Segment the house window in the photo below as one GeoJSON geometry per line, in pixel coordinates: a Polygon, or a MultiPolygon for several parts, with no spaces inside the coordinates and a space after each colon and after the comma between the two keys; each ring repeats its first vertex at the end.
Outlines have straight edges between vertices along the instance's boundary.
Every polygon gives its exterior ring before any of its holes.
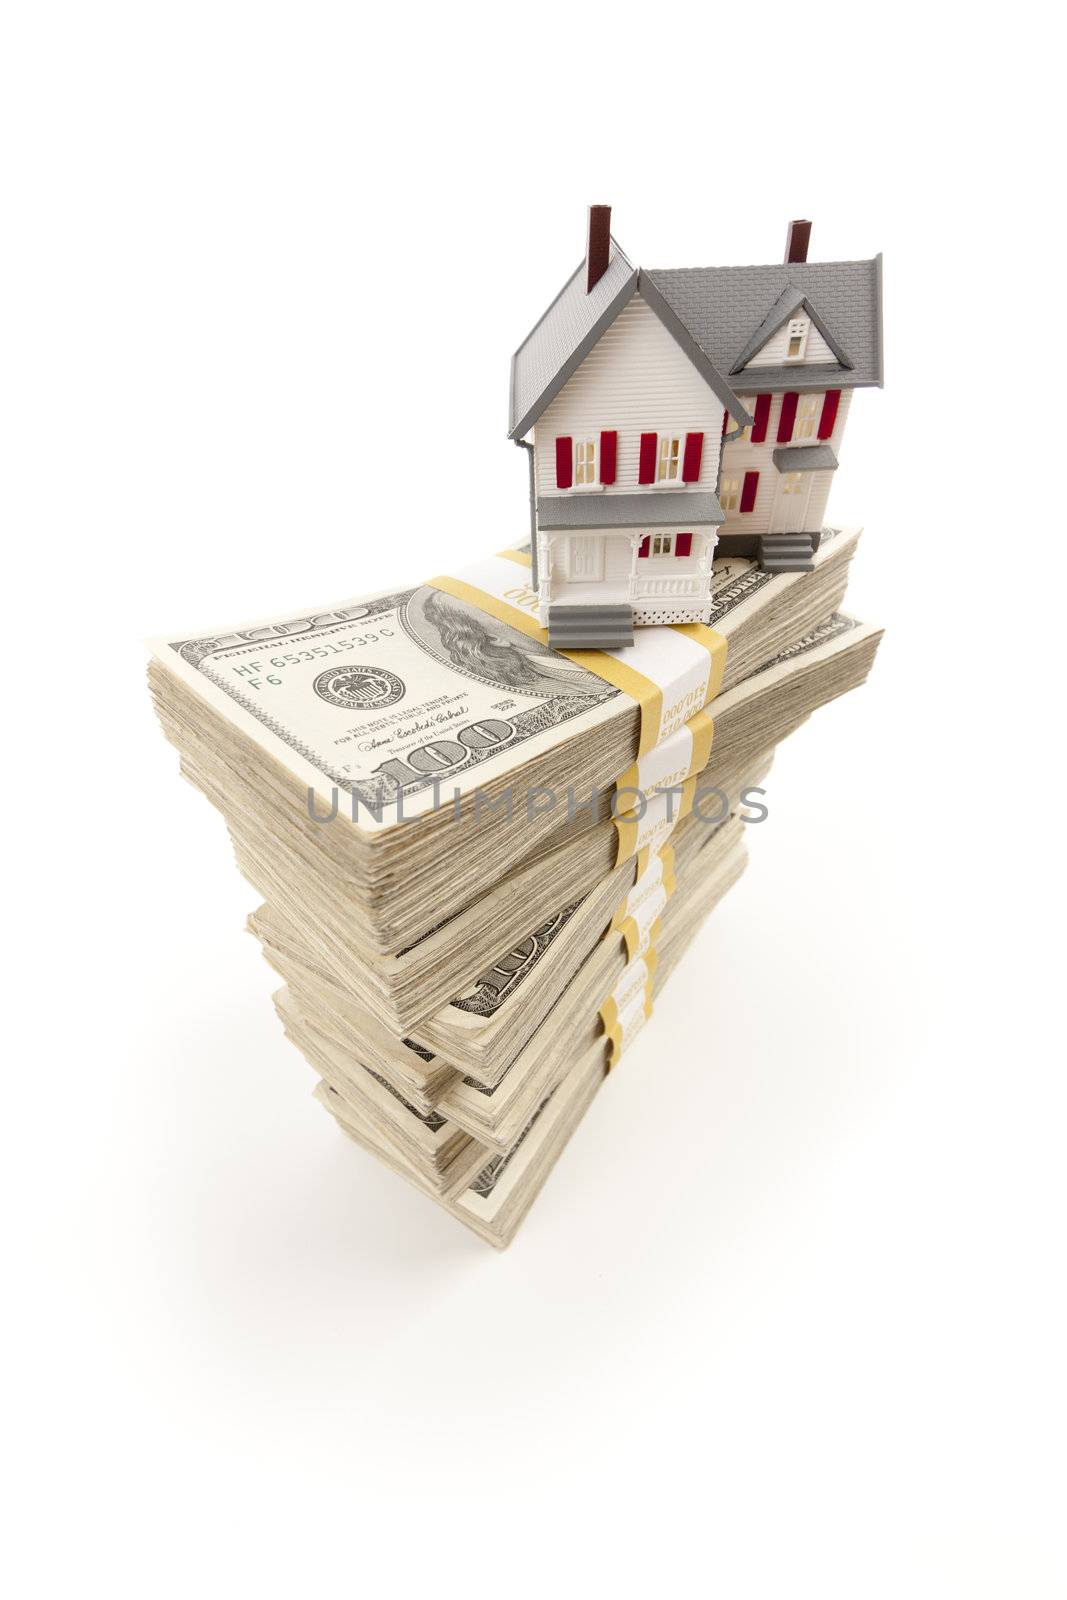
{"type": "Polygon", "coordinates": [[[741,487],[740,479],[736,477],[730,478],[722,478],[719,496],[721,508],[725,512],[736,511],[739,503],[741,487]]]}
{"type": "Polygon", "coordinates": [[[781,486],[781,493],[785,495],[797,495],[801,493],[802,487],[803,474],[799,472],[789,472],[782,475],[781,486]]]}
{"type": "MultiPolygon", "coordinates": [[[[651,534],[643,537],[640,541],[638,552],[640,558],[669,556],[674,553],[675,535],[669,534],[651,534]]],[[[692,535],[678,535],[678,543],[685,546],[684,553],[688,553],[692,535]]],[[[683,553],[681,549],[677,553],[683,553]]]]}
{"type": "Polygon", "coordinates": [[[691,557],[694,537],[692,532],[687,531],[674,534],[649,534],[640,539],[637,557],[644,559],[651,557],[666,557],[673,556],[681,558],[691,557]]]}
{"type": "Polygon", "coordinates": [[[575,487],[589,487],[597,485],[596,441],[592,438],[578,440],[575,447],[575,487]]]}
{"type": "Polygon", "coordinates": [[[788,325],[788,340],[786,361],[798,361],[803,359],[810,327],[810,318],[801,317],[791,319],[788,325]]]}
{"type": "Polygon", "coordinates": [[[673,483],[681,481],[682,459],[682,436],[673,436],[661,435],[659,441],[659,449],[657,471],[657,482],[673,483]]]}
{"type": "Polygon", "coordinates": [[[794,438],[810,439],[814,437],[821,408],[819,396],[809,396],[803,397],[799,400],[794,431],[794,438]]]}

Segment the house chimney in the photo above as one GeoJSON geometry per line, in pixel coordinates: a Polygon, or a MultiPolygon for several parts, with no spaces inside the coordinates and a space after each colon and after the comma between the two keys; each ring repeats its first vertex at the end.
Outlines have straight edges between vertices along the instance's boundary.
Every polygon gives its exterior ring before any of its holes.
{"type": "Polygon", "coordinates": [[[591,205],[589,209],[588,238],[586,263],[587,269],[586,293],[590,293],[608,269],[610,250],[610,226],[611,208],[607,205],[591,205]]]}
{"type": "Polygon", "coordinates": [[[808,248],[812,224],[810,220],[794,220],[789,223],[786,248],[785,263],[803,263],[807,261],[808,248]]]}

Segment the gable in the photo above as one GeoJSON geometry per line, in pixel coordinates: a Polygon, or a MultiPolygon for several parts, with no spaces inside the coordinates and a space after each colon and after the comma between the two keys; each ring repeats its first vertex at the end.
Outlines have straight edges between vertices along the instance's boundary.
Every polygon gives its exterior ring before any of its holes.
{"type": "Polygon", "coordinates": [[[701,430],[705,438],[701,479],[713,488],[724,406],[638,291],[537,420],[534,432],[538,496],[556,493],[554,441],[557,436],[587,437],[606,429],[618,432],[616,492],[639,482],[639,453],[641,434],[650,431],[681,434],[701,430]]]}
{"type": "Polygon", "coordinates": [[[791,360],[789,353],[792,333],[795,326],[805,325],[801,336],[803,351],[798,364],[840,365],[838,358],[805,308],[801,306],[777,331],[769,336],[766,341],[744,364],[744,370],[784,365],[791,360]]]}
{"type": "Polygon", "coordinates": [[[723,405],[638,290],[620,312],[538,420],[552,431],[568,432],[568,428],[555,426],[563,417],[585,424],[600,420],[603,426],[614,427],[621,412],[644,419],[645,427],[696,416],[722,415],[723,405]]]}
{"type": "Polygon", "coordinates": [[[754,366],[773,367],[833,364],[844,369],[851,368],[851,361],[807,295],[795,285],[788,284],[752,333],[731,368],[732,375],[754,366]]]}
{"type": "Polygon", "coordinates": [[[611,237],[609,266],[592,290],[586,293],[584,264],[578,268],[512,358],[508,437],[521,440],[594,349],[638,290],[666,332],[713,393],[735,417],[742,417],[743,407],[705,348],[649,276],[632,266],[611,237]]]}
{"type": "Polygon", "coordinates": [[[581,263],[512,357],[509,405],[509,437],[522,438],[614,320],[637,287],[638,273],[611,237],[609,267],[589,294],[585,287],[585,263],[581,263]]]}

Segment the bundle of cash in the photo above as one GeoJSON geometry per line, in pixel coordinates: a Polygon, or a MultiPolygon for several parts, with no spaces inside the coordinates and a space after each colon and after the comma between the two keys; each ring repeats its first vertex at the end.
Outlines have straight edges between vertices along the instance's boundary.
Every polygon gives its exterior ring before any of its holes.
{"type": "MultiPolygon", "coordinates": [[[[154,643],[148,678],[161,722],[187,777],[224,815],[240,869],[263,899],[248,924],[284,985],[274,999],[284,1030],[317,1074],[316,1095],[344,1132],[494,1245],[507,1245],[605,1076],[614,1068],[706,917],[744,871],[746,825],[764,813],[760,798],[776,745],[818,708],[866,678],[881,634],[840,612],[857,532],[825,529],[810,572],[770,574],[737,557],[715,562],[712,626],[679,628],[692,657],[679,693],[643,692],[638,663],[676,648],[676,629],[644,629],[644,654],[622,651],[610,671],[596,652],[556,653],[531,629],[446,580],[296,616],[154,643]]],[[[522,602],[522,549],[492,559],[514,563],[514,607],[522,602]]]]}

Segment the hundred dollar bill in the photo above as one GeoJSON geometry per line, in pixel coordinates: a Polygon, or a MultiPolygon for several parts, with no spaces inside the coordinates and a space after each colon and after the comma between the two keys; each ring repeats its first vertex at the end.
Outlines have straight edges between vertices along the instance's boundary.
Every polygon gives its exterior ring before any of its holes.
{"type": "MultiPolygon", "coordinates": [[[[632,757],[618,719],[637,728],[637,706],[631,698],[585,666],[452,595],[427,585],[213,632],[153,640],[153,687],[165,726],[180,748],[182,722],[194,715],[185,701],[173,705],[175,681],[193,696],[218,737],[229,734],[239,742],[235,759],[247,763],[250,744],[289,775],[320,817],[338,813],[369,835],[444,808],[474,790],[488,791],[514,770],[566,747],[600,758],[593,777],[616,776],[632,757]]],[[[795,637],[833,606],[822,595],[846,568],[858,534],[826,530],[811,575],[769,575],[745,560],[715,562],[713,627],[729,640],[726,683],[735,682],[761,637],[795,637]]],[[[580,777],[581,761],[563,763],[580,777]]]]}
{"type": "Polygon", "coordinates": [[[357,800],[356,817],[362,827],[376,828],[452,796],[465,779],[558,743],[562,727],[588,733],[620,692],[581,666],[458,599],[428,586],[376,596],[330,610],[285,617],[212,636],[152,642],[156,656],[207,700],[274,753],[321,797],[340,791],[357,800]]]}
{"type": "MultiPolygon", "coordinates": [[[[622,866],[617,829],[608,817],[541,855],[517,863],[495,883],[473,880],[469,903],[399,955],[376,959],[361,953],[362,913],[332,873],[311,871],[304,856],[286,850],[279,835],[272,837],[270,852],[260,848],[250,828],[232,816],[228,819],[242,869],[267,899],[276,928],[263,927],[268,943],[299,944],[344,992],[398,1033],[410,1036],[450,1061],[474,1064],[470,1051],[488,1068],[490,1058],[505,1059],[510,1023],[504,1013],[519,1016],[529,973],[553,961],[553,952],[569,946],[577,912],[513,954],[512,950],[622,866]],[[466,993],[475,1001],[471,1010],[449,1004],[466,993]],[[496,989],[509,991],[505,1003],[493,1008],[496,989]],[[504,968],[494,976],[489,969],[500,959],[504,968]]],[[[877,646],[880,631],[839,615],[811,630],[801,649],[791,649],[720,698],[709,766],[696,778],[697,790],[722,788],[731,796],[761,755],[825,702],[864,680],[877,646]]],[[[485,857],[484,845],[467,853],[477,867],[485,857]]]]}
{"type": "MultiPolygon", "coordinates": [[[[606,1037],[591,1027],[571,1029],[571,1037],[559,1053],[558,1070],[513,1129],[507,1148],[488,1150],[473,1138],[447,1175],[432,1174],[411,1154],[410,1139],[397,1139],[395,1130],[368,1116],[360,1092],[353,1087],[352,1074],[363,1070],[340,1062],[334,1050],[329,1052],[330,1075],[319,1084],[315,1095],[350,1137],[434,1199],[474,1231],[499,1248],[507,1245],[605,1077],[607,1062],[606,1037]]],[[[721,891],[723,882],[709,881],[664,941],[652,986],[659,993],[721,891]]],[[[737,862],[729,876],[736,876],[737,862]]]]}

